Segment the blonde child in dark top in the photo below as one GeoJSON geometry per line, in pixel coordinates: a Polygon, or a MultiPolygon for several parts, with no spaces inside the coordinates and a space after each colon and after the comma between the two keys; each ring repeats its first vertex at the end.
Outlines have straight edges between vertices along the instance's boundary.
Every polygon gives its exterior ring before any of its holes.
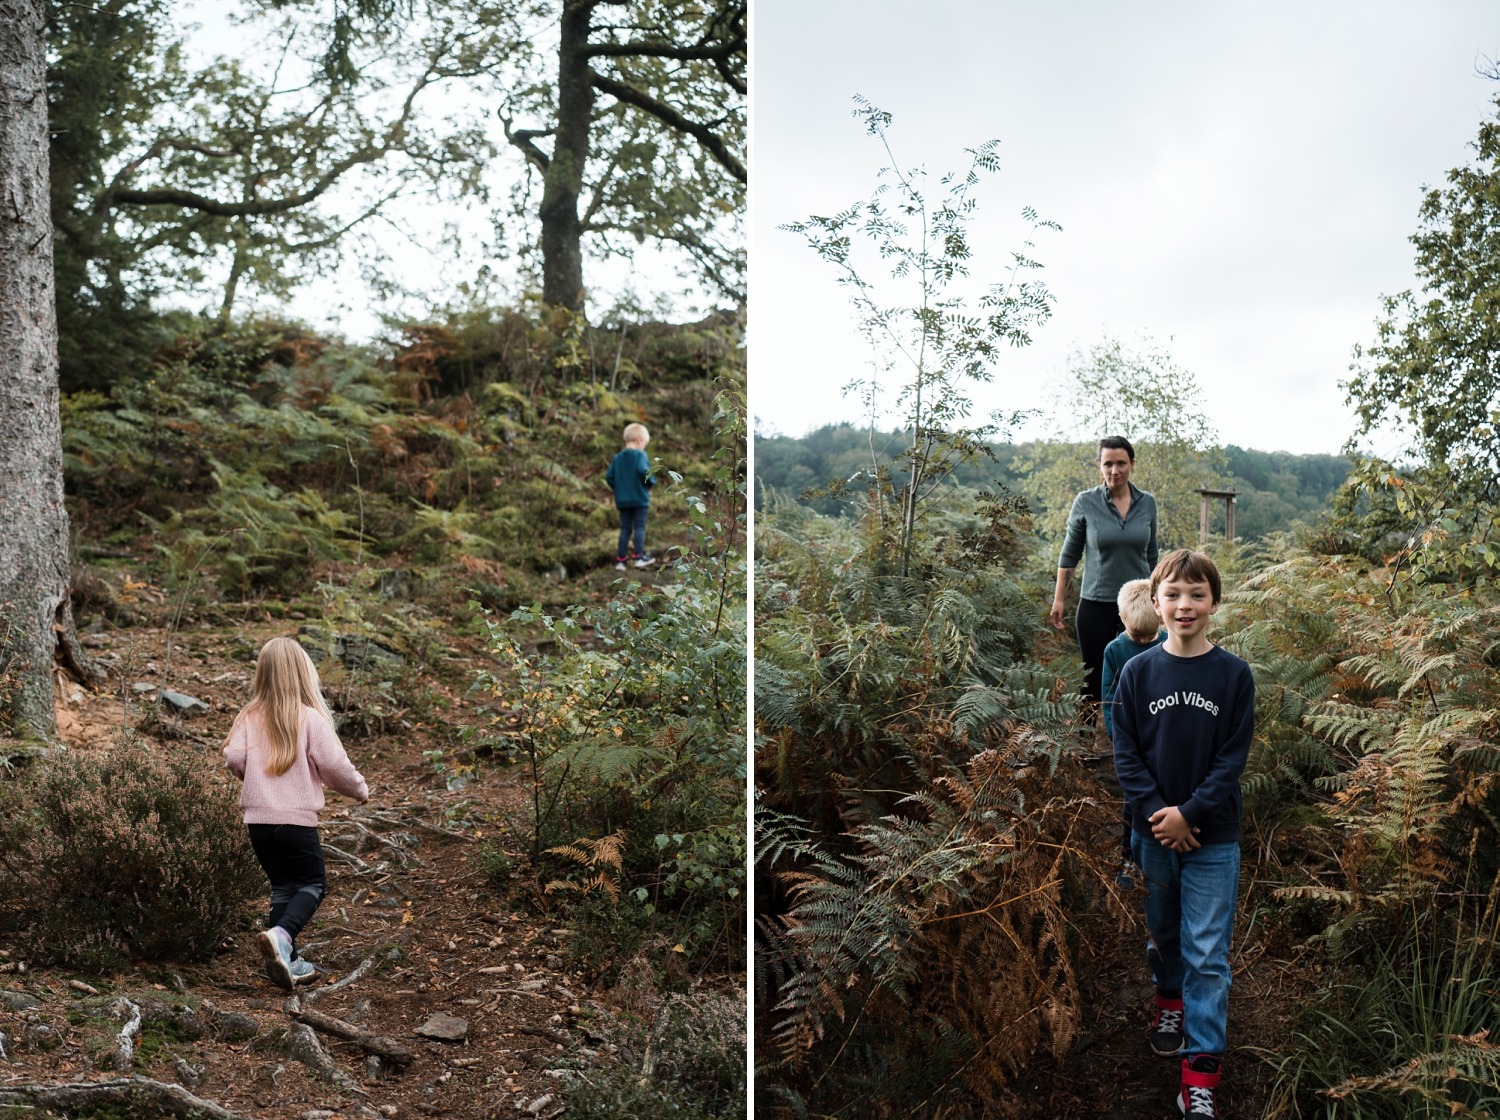
{"type": "Polygon", "coordinates": [[[615,570],[625,571],[629,562],[637,568],[647,568],[656,561],[646,553],[645,535],[650,503],[650,491],[656,480],[645,449],[650,440],[650,433],[644,424],[633,422],[626,425],[623,431],[624,448],[614,456],[606,472],[606,482],[611,488],[620,523],[615,570]]]}
{"type": "Polygon", "coordinates": [[[1128,581],[1122,585],[1117,598],[1117,606],[1125,630],[1105,647],[1102,668],[1102,702],[1105,725],[1112,739],[1113,735],[1112,709],[1119,672],[1131,658],[1165,641],[1166,634],[1151,598],[1151,579],[1145,578],[1128,581]]]}
{"type": "MultiPolygon", "coordinates": [[[[1102,660],[1102,706],[1104,722],[1112,742],[1114,733],[1113,720],[1114,696],[1120,672],[1130,659],[1164,642],[1167,634],[1160,626],[1160,620],[1151,597],[1151,580],[1146,578],[1128,581],[1122,586],[1117,598],[1118,613],[1126,629],[1105,647],[1102,660]]],[[[1128,889],[1134,886],[1130,870],[1134,863],[1131,841],[1131,808],[1126,800],[1123,805],[1122,830],[1120,845],[1121,871],[1117,881],[1122,888],[1128,889]]]]}
{"type": "Polygon", "coordinates": [[[268,641],[257,656],[251,699],[236,718],[223,747],[226,767],[244,782],[240,801],[253,849],[271,887],[268,927],[256,937],[268,978],[286,990],[311,977],[317,969],[295,952],[295,938],[317,909],[326,890],[326,872],[317,830],[318,812],[324,805],[324,785],[363,803],[369,799],[368,784],[349,759],[337,735],[311,659],[294,638],[282,637],[268,641]]]}

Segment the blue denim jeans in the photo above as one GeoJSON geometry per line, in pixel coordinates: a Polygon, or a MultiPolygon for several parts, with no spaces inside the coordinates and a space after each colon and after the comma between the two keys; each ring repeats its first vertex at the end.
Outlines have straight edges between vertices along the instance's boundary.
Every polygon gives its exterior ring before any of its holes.
{"type": "Polygon", "coordinates": [[[616,555],[618,560],[623,560],[630,556],[640,557],[645,555],[645,536],[646,524],[649,507],[624,507],[618,509],[620,525],[620,531],[616,555]]]}
{"type": "Polygon", "coordinates": [[[1132,831],[1132,847],[1146,885],[1145,916],[1149,939],[1147,957],[1153,980],[1159,988],[1181,990],[1184,1003],[1184,1027],[1187,1054],[1225,1054],[1228,998],[1231,981],[1229,953],[1236,907],[1241,852],[1238,842],[1207,844],[1191,852],[1174,853],[1150,835],[1132,831]]]}

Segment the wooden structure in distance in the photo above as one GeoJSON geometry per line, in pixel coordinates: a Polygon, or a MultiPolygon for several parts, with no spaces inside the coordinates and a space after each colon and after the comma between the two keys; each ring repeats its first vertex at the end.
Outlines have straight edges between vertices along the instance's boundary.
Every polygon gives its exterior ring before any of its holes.
{"type": "Polygon", "coordinates": [[[1205,546],[1209,540],[1211,521],[1211,501],[1222,500],[1225,505],[1225,537],[1232,542],[1236,536],[1235,516],[1237,491],[1231,490],[1215,490],[1200,488],[1196,491],[1200,494],[1200,546],[1205,546]]]}

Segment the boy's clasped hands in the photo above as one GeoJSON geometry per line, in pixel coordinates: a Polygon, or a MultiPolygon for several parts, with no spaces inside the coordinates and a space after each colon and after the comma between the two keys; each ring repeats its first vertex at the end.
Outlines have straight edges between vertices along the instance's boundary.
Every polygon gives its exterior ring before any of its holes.
{"type": "Polygon", "coordinates": [[[1175,852],[1185,852],[1197,849],[1202,846],[1194,835],[1198,830],[1190,825],[1177,806],[1168,806],[1158,810],[1149,817],[1153,836],[1162,844],[1175,852]]]}

